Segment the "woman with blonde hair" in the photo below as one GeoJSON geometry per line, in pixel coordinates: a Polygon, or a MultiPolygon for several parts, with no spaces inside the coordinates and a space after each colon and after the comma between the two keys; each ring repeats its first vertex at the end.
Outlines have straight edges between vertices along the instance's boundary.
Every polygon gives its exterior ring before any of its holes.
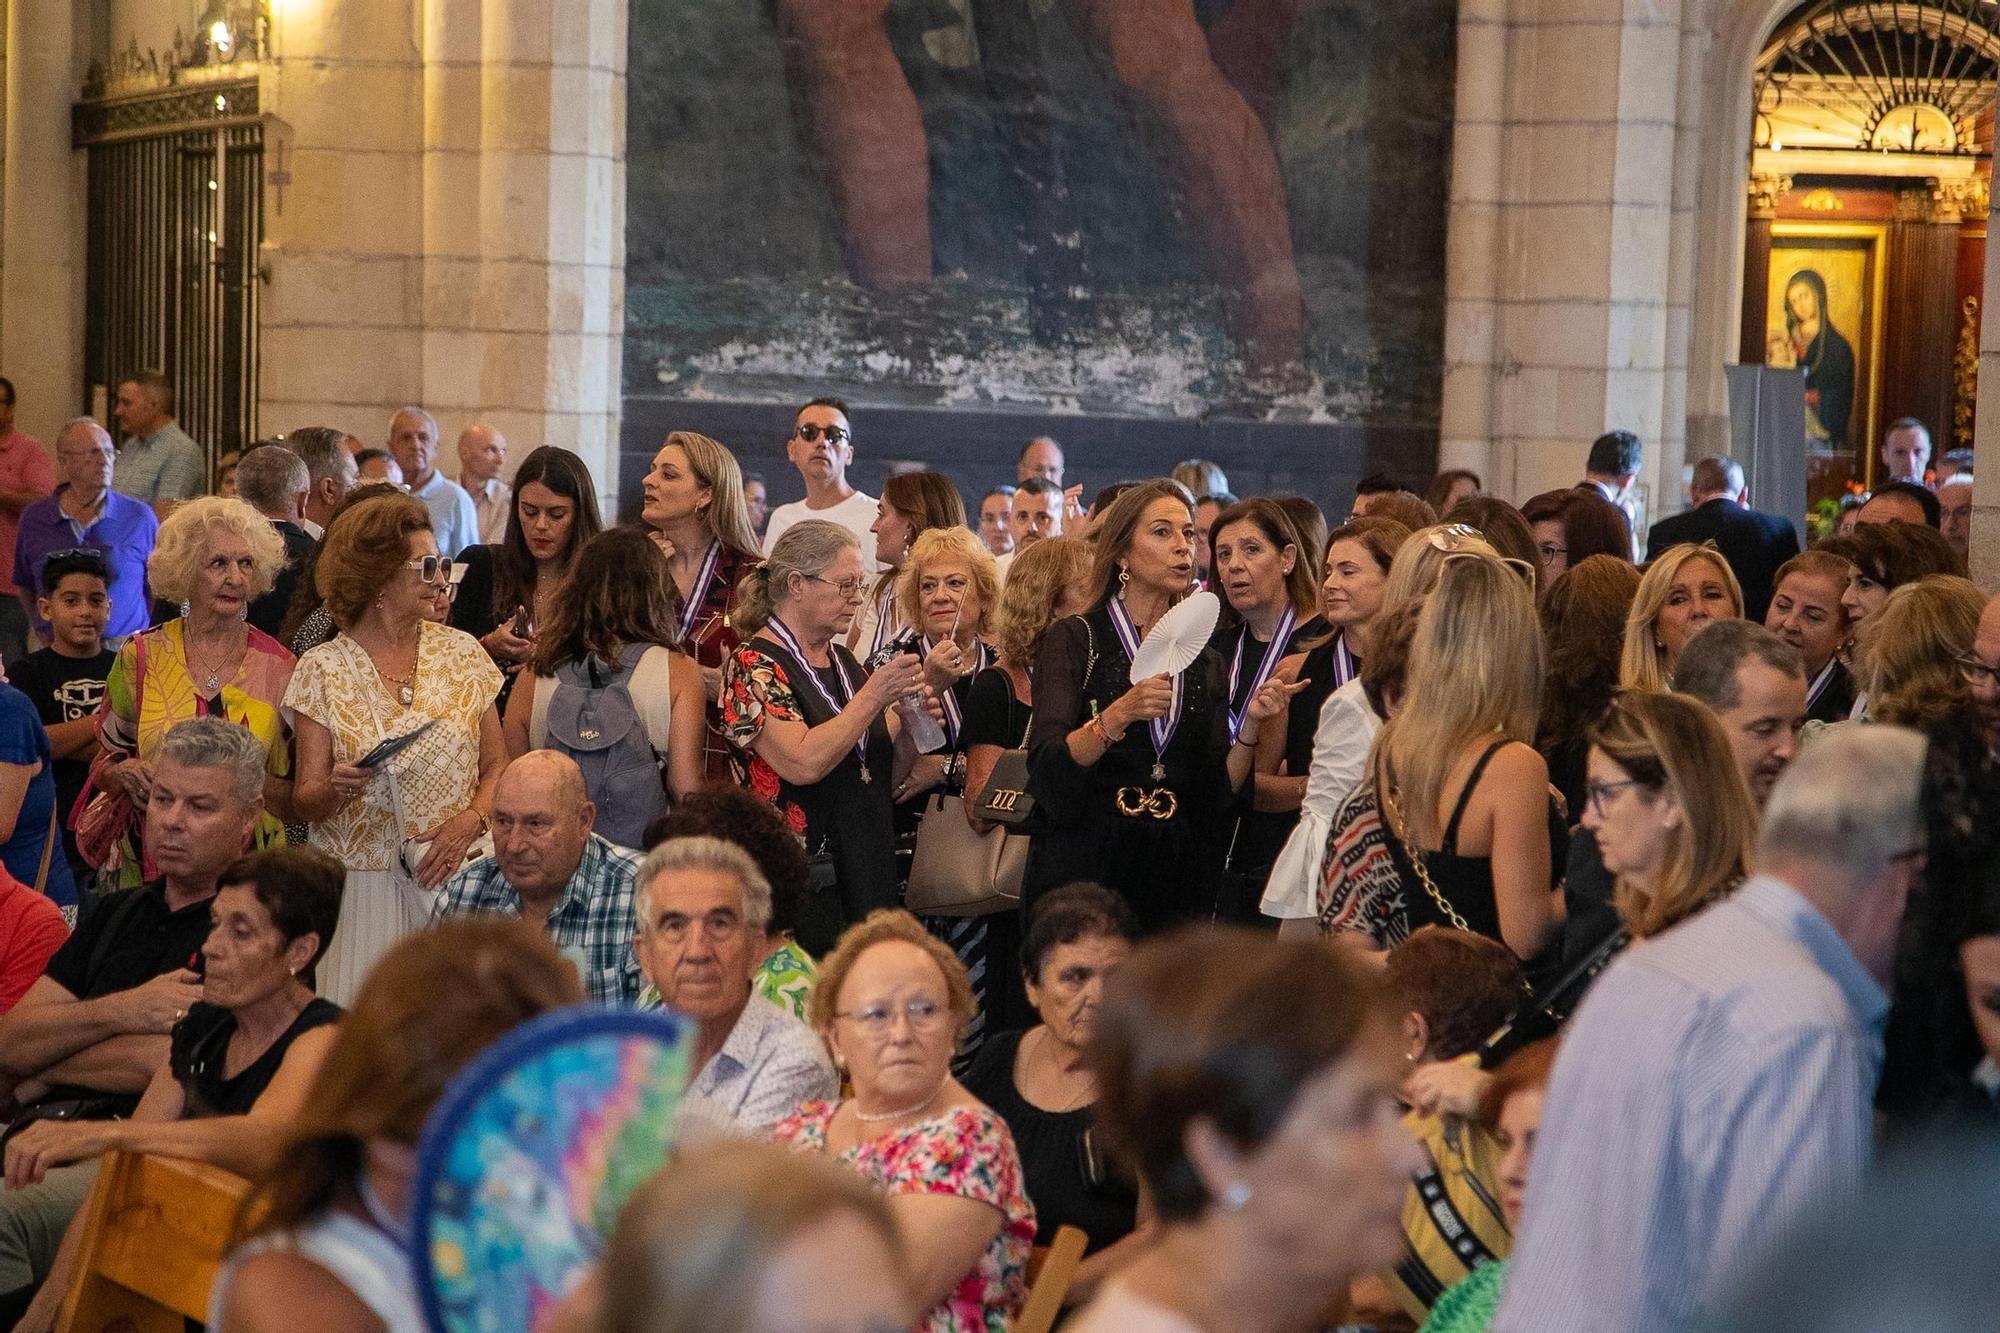
{"type": "Polygon", "coordinates": [[[1973,582],[1953,575],[1932,575],[1894,589],[1880,611],[1869,617],[1859,633],[1859,686],[1866,700],[1865,720],[1925,730],[1971,698],[1965,671],[1986,599],[1973,582]]]}
{"type": "Polygon", "coordinates": [[[1744,607],[1742,592],[1735,575],[1712,543],[1676,545],[1646,564],[1627,619],[1620,660],[1620,688],[1655,693],[1671,688],[1672,667],[1684,646],[1707,624],[1717,619],[1742,618],[1744,607]]]}
{"type": "Polygon", "coordinates": [[[1355,635],[1354,653],[1344,663],[1338,650],[1329,668],[1347,677],[1320,706],[1297,826],[1277,856],[1260,905],[1262,914],[1284,921],[1283,931],[1317,935],[1317,898],[1331,823],[1367,773],[1370,749],[1383,720],[1369,700],[1352,657],[1370,651],[1384,615],[1434,587],[1440,571],[1453,556],[1479,556],[1504,563],[1524,582],[1532,581],[1535,568],[1523,560],[1506,561],[1477,530],[1462,524],[1434,525],[1412,532],[1398,522],[1370,517],[1354,520],[1334,534],[1328,562],[1328,588],[1339,578],[1345,602],[1328,619],[1355,635]],[[1377,588],[1371,569],[1385,569],[1377,588]],[[1362,548],[1343,552],[1333,548],[1344,546],[1362,548]]]}
{"type": "Polygon", "coordinates": [[[1508,563],[1477,556],[1446,556],[1419,619],[1399,708],[1376,738],[1371,766],[1384,821],[1407,858],[1415,882],[1404,886],[1409,928],[1444,924],[1501,940],[1527,965],[1543,955],[1561,919],[1561,899],[1553,891],[1564,827],[1550,797],[1546,763],[1532,747],[1541,691],[1543,650],[1531,585],[1508,563]]]}
{"type": "Polygon", "coordinates": [[[966,526],[963,501],[950,479],[933,471],[897,473],[885,482],[878,504],[878,515],[871,528],[876,540],[873,556],[880,569],[863,606],[847,636],[847,646],[865,663],[872,663],[876,656],[910,628],[901,615],[897,594],[900,577],[918,536],[934,529],[966,526]]]}
{"type": "Polygon", "coordinates": [[[1626,693],[1617,697],[1591,732],[1583,826],[1594,832],[1605,867],[1614,877],[1613,904],[1623,927],[1636,938],[1657,934],[1734,889],[1747,874],[1757,829],[1757,808],[1721,724],[1704,704],[1685,694],[1626,693]]]}
{"type": "Polygon", "coordinates": [[[709,725],[705,730],[704,773],[709,780],[730,778],[729,748],[719,736],[719,694],[723,664],[741,639],[728,618],[730,600],[740,582],[761,559],[761,546],[749,518],[741,469],[733,454],[719,442],[690,430],[669,432],[643,482],[642,523],[666,558],[675,612],[677,650],[693,658],[700,669],[709,725]]]}
{"type": "Polygon", "coordinates": [[[793,1326],[809,1308],[817,1327],[905,1329],[915,1317],[895,1222],[884,1199],[850,1169],[767,1144],[724,1140],[683,1156],[636,1191],[622,1210],[599,1272],[601,1316],[594,1326],[606,1333],[750,1333],[793,1326]]]}
{"type": "Polygon", "coordinates": [[[283,705],[296,660],[281,644],[246,622],[251,601],[270,590],[286,559],[283,541],[270,522],[242,500],[207,496],[178,506],[161,527],[147,566],[147,583],[156,598],[180,605],[180,616],[128,638],[111,669],[97,721],[102,754],[93,771],[93,786],[118,788],[131,798],[136,818],[121,844],[115,884],[126,888],[155,877],[137,841],[142,812],[150,796],[152,757],[172,725],[195,716],[222,717],[250,729],[270,751],[264,811],[254,835],[258,849],[283,843],[283,821],[292,811],[291,753],[283,705]]]}

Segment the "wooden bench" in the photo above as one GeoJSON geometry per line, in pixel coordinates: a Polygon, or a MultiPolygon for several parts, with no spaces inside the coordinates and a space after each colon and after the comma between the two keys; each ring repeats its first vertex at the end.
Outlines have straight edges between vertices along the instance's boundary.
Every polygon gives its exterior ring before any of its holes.
{"type": "Polygon", "coordinates": [[[1050,1246],[1036,1248],[1031,1254],[1026,1273],[1029,1291],[1021,1312],[1012,1325],[1013,1333],[1051,1333],[1088,1244],[1088,1235],[1076,1226],[1059,1226],[1050,1246]]]}
{"type": "Polygon", "coordinates": [[[221,1264],[248,1183],[227,1171],[195,1162],[116,1151],[106,1155],[87,1202],[79,1261],[55,1333],[182,1333],[185,1319],[205,1320],[210,1288],[221,1264]]]}

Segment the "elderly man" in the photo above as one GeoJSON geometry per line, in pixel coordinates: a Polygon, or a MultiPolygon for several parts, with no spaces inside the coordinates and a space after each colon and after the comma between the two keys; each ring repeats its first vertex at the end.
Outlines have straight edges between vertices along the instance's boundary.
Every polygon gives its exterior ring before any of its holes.
{"type": "Polygon", "coordinates": [[[1918,799],[1925,742],[1912,731],[1884,725],[1837,729],[1806,748],[1773,791],[1755,849],[1758,872],[1734,894],[1621,956],[1598,980],[1569,1024],[1546,1096],[1525,1207],[1493,1329],[1506,1333],[1563,1333],[1567,1330],[1661,1333],[1711,1324],[1743,1276],[1817,1217],[1853,1210],[1871,1156],[1873,1094],[1880,1073],[1888,984],[1906,904],[1923,871],[1923,828],[1918,799]]]}
{"type": "Polygon", "coordinates": [[[802,1102],[837,1097],[839,1082],[819,1038],[795,1017],[753,991],[753,976],[767,952],[772,889],[754,860],[739,846],[709,836],[671,838],[652,849],[640,870],[640,908],[635,945],[645,971],[666,1006],[697,1025],[690,1067],[695,1071],[681,1109],[681,1142],[724,1131],[760,1138],[802,1102]]]}
{"type": "Polygon", "coordinates": [[[269,521],[284,543],[287,559],[269,591],[250,602],[247,619],[255,628],[276,637],[292,600],[301,567],[317,546],[314,538],[304,529],[305,510],[312,486],[307,462],[286,445],[272,443],[255,447],[243,455],[237,467],[237,496],[254,508],[269,521]]]}
{"type": "MultiPolygon", "coordinates": [[[[19,589],[11,582],[18,518],[25,508],[52,493],[55,481],[48,454],[41,441],[15,428],[15,390],[11,381],[0,376],[0,591],[7,595],[0,598],[0,661],[12,663],[28,652],[29,617],[19,589]]],[[[32,600],[35,589],[29,588],[26,597],[32,600]]]]}
{"type": "Polygon", "coordinates": [[[337,428],[317,426],[294,430],[284,438],[284,444],[305,461],[308,472],[308,491],[301,526],[316,542],[323,537],[325,524],[345,496],[359,481],[358,466],[347,442],[352,438],[337,428]]]}
{"type": "Polygon", "coordinates": [[[461,914],[494,913],[542,922],[556,946],[576,965],[587,992],[597,1002],[612,1006],[637,1000],[643,980],[632,946],[634,885],[641,858],[594,833],[595,806],[588,800],[582,773],[573,759],[554,751],[536,749],[509,763],[496,784],[491,816],[493,854],[458,871],[446,882],[433,909],[433,923],[461,914]]]}
{"type": "Polygon", "coordinates": [[[1924,483],[1926,468],[1932,451],[1931,438],[1925,425],[1915,418],[1905,417],[1892,422],[1884,436],[1880,451],[1884,481],[1904,481],[1920,485],[1924,483]]]}
{"type": "Polygon", "coordinates": [[[110,616],[104,630],[105,638],[120,639],[146,627],[150,621],[145,569],[159,526],[155,514],[147,505],[111,490],[117,456],[108,431],[88,417],[70,421],[57,436],[57,461],[64,478],[53,495],[28,506],[20,516],[12,578],[42,640],[48,641],[49,624],[36,613],[35,592],[41,585],[41,569],[52,553],[86,547],[103,553],[109,570],[110,616]]]}
{"type": "Polygon", "coordinates": [[[1987,603],[1979,619],[1970,655],[1960,659],[1960,666],[1980,715],[1989,749],[2000,753],[2000,596],[1987,603]]]}
{"type": "Polygon", "coordinates": [[[469,493],[436,470],[434,466],[438,443],[438,428],[435,419],[424,409],[414,405],[401,408],[390,421],[388,446],[412,495],[424,503],[432,516],[435,537],[441,554],[455,558],[465,547],[478,543],[478,519],[469,493]]]}
{"type": "Polygon", "coordinates": [[[1037,436],[1027,442],[1017,459],[1017,484],[1037,477],[1052,483],[1060,489],[1062,485],[1066,462],[1063,452],[1055,440],[1047,436],[1037,436]]]}
{"type": "Polygon", "coordinates": [[[113,414],[126,438],[117,456],[113,487],[119,493],[150,505],[158,518],[164,518],[175,504],[207,492],[205,454],[200,445],[179,428],[174,418],[174,394],[169,382],[157,371],[143,371],[118,385],[113,414]]]}
{"type": "Polygon", "coordinates": [[[1846,720],[1852,709],[1855,688],[1846,668],[1839,662],[1838,651],[1849,637],[1851,625],[1843,599],[1853,566],[1829,553],[1815,550],[1799,554],[1778,569],[1771,603],[1764,624],[1800,654],[1807,677],[1808,719],[1831,723],[1846,720]]]}
{"type": "MultiPolygon", "coordinates": [[[[218,717],[183,720],[167,733],[154,762],[150,797],[145,808],[145,843],[163,878],[109,899],[86,918],[16,1007],[0,1019],[0,1080],[25,1107],[80,1103],[82,1119],[129,1115],[151,1075],[166,1058],[171,1028],[203,994],[197,965],[220,873],[241,855],[261,809],[268,749],[246,729],[218,717]]],[[[38,1186],[0,1192],[0,1310],[25,1299],[49,1270],[64,1231],[96,1173],[95,1161],[52,1169],[38,1186]]]]}
{"type": "Polygon", "coordinates": [[[506,460],[507,440],[497,429],[483,422],[476,422],[464,428],[457,442],[457,452],[460,463],[458,482],[472,497],[477,521],[478,542],[485,544],[498,544],[503,541],[511,506],[512,488],[499,477],[506,460]]]}
{"type": "Polygon", "coordinates": [[[1969,565],[1969,543],[1973,504],[1974,475],[1968,471],[1961,471],[1939,483],[1935,491],[1940,511],[1940,531],[1961,561],[1969,565]]]}

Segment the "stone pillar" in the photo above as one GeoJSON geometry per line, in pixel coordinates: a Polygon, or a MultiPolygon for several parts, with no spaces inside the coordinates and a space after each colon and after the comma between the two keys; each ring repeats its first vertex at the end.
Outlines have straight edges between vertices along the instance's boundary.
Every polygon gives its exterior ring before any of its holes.
{"type": "MultiPolygon", "coordinates": [[[[1970,538],[1971,577],[1989,594],[2000,592],[2000,461],[1974,471],[1974,508],[1970,538]]],[[[2000,319],[1985,317],[1980,319],[1978,381],[1981,391],[1976,401],[1974,423],[1974,450],[1986,450],[1989,460],[2000,460],[2000,319]]],[[[1992,311],[2000,299],[2000,268],[1990,243],[1983,278],[1981,311],[1992,311]]],[[[1988,200],[1988,236],[1992,236],[1995,214],[1988,200]]]]}
{"type": "Polygon", "coordinates": [[[615,508],[622,316],[625,6],[622,0],[428,0],[326,0],[316,7],[285,7],[267,96],[289,146],[272,190],[267,237],[275,271],[265,319],[264,422],[272,430],[326,420],[378,441],[397,405],[421,402],[440,420],[442,469],[455,472],[454,438],[475,417],[487,418],[510,438],[514,460],[544,442],[577,450],[597,478],[602,501],[615,508]]]}
{"type": "Polygon", "coordinates": [[[1690,81],[1699,81],[1699,41],[1691,69],[1683,69],[1682,13],[1678,0],[1583,0],[1554,7],[1507,0],[1480,0],[1461,11],[1459,122],[1454,152],[1442,437],[1446,462],[1470,462],[1485,441],[1489,489],[1513,500],[1579,480],[1590,439],[1610,428],[1631,429],[1645,441],[1654,515],[1676,507],[1685,420],[1683,355],[1668,356],[1670,311],[1683,332],[1693,250],[1674,243],[1676,198],[1696,164],[1679,142],[1677,115],[1690,81]]]}
{"type": "Polygon", "coordinates": [[[14,380],[19,403],[18,427],[52,444],[61,423],[85,409],[82,380],[85,191],[83,158],[70,145],[70,109],[78,87],[76,37],[79,26],[74,0],[6,0],[6,26],[4,186],[0,187],[0,372],[14,380]]]}

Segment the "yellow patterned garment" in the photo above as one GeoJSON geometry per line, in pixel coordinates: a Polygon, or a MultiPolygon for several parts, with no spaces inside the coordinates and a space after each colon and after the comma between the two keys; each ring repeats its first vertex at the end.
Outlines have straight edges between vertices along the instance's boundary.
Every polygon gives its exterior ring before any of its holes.
{"type": "Polygon", "coordinates": [[[284,701],[288,708],[322,725],[331,735],[334,762],[354,762],[384,739],[411,732],[431,718],[439,723],[383,765],[395,777],[406,825],[399,833],[395,826],[389,776],[379,772],[360,800],[347,803],[326,820],[311,826],[310,842],[356,871],[385,871],[394,865],[402,839],[426,831],[468,807],[478,784],[480,721],[498,694],[503,678],[479,643],[467,633],[425,621],[420,628],[413,706],[405,708],[384,687],[365,650],[344,634],[307,652],[298,663],[284,701]]]}
{"type": "MultiPolygon", "coordinates": [[[[108,677],[99,728],[101,742],[107,749],[152,763],[168,730],[177,723],[200,716],[219,716],[248,728],[268,748],[268,772],[281,779],[290,775],[289,723],[282,709],[295,664],[293,655],[272,638],[249,626],[248,643],[237,672],[212,699],[197,695],[185,648],[183,620],[177,618],[125,641],[108,677]]],[[[267,812],[258,821],[254,842],[258,849],[283,844],[283,825],[267,812]]],[[[140,883],[141,867],[128,845],[119,864],[118,883],[121,888],[140,883]]]]}

